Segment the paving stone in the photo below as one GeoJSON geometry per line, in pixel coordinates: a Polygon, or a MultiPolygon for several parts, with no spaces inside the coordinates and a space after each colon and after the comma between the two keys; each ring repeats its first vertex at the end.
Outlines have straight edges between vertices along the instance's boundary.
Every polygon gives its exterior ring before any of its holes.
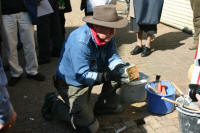
{"type": "Polygon", "coordinates": [[[151,116],[148,116],[144,118],[144,120],[146,123],[146,124],[150,123],[150,122],[152,118],[151,116]]]}
{"type": "Polygon", "coordinates": [[[174,118],[173,121],[176,127],[179,128],[179,122],[178,118],[174,118]]]}
{"type": "Polygon", "coordinates": [[[156,133],[153,128],[149,125],[145,125],[139,128],[142,129],[143,132],[146,133],[156,133]]]}
{"type": "Polygon", "coordinates": [[[132,127],[137,127],[137,125],[135,121],[133,120],[128,120],[130,121],[125,121],[124,124],[125,125],[129,128],[132,127]]]}
{"type": "Polygon", "coordinates": [[[154,118],[158,121],[162,121],[163,120],[163,116],[154,116],[154,118]]]}
{"type": "Polygon", "coordinates": [[[165,115],[167,116],[165,117],[169,119],[176,118],[178,117],[178,113],[175,109],[173,112],[168,114],[169,115],[165,115]]]}
{"type": "Polygon", "coordinates": [[[115,128],[114,129],[118,130],[119,129],[124,128],[122,127],[127,126],[123,123],[117,123],[110,125],[115,128]]]}
{"type": "Polygon", "coordinates": [[[154,118],[152,118],[150,122],[147,124],[151,125],[151,127],[155,130],[161,128],[163,125],[160,124],[160,121],[158,121],[154,118]]]}
{"type": "Polygon", "coordinates": [[[173,126],[168,126],[162,125],[164,126],[160,128],[155,130],[155,133],[162,133],[160,132],[165,133],[179,133],[179,129],[178,131],[177,127],[173,126]]]}
{"type": "Polygon", "coordinates": [[[172,118],[174,119],[169,119],[161,120],[159,121],[161,125],[170,126],[176,126],[177,128],[177,124],[175,120],[176,119],[177,121],[177,118],[172,118]]]}
{"type": "Polygon", "coordinates": [[[141,129],[136,127],[137,128],[131,128],[126,131],[129,133],[143,133],[141,129]]]}

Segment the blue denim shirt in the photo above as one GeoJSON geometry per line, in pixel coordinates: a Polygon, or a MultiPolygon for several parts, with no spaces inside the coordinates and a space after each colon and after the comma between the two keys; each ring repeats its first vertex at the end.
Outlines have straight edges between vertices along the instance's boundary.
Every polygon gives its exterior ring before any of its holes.
{"type": "Polygon", "coordinates": [[[94,85],[96,80],[97,80],[97,76],[100,72],[104,72],[108,67],[111,71],[112,70],[114,69],[116,65],[120,64],[124,64],[124,63],[118,54],[115,44],[114,38],[113,38],[106,44],[102,46],[97,46],[92,35],[90,27],[86,24],[73,31],[70,35],[69,35],[64,44],[62,51],[60,60],[57,69],[56,74],[60,79],[64,81],[68,84],[75,86],[88,85],[86,86],[93,85],[94,85]]]}
{"type": "Polygon", "coordinates": [[[5,73],[3,69],[3,64],[2,66],[1,57],[0,59],[0,124],[6,124],[11,117],[14,111],[11,103],[9,100],[9,95],[7,90],[5,86],[6,86],[7,82],[7,79],[5,73]]]}

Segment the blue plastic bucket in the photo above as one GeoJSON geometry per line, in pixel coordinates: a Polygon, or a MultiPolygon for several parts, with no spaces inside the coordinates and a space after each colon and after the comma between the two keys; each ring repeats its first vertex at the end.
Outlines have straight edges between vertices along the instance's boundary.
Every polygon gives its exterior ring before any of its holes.
{"type": "Polygon", "coordinates": [[[162,94],[157,94],[149,90],[147,86],[149,85],[153,88],[155,88],[155,82],[152,82],[145,85],[145,89],[147,92],[147,106],[149,111],[156,114],[166,114],[172,112],[174,109],[174,104],[167,101],[161,99],[161,97],[163,97],[173,100],[175,100],[175,96],[176,90],[173,86],[169,81],[160,81],[161,83],[162,84],[167,86],[167,91],[166,89],[167,94],[163,96],[162,94]]]}

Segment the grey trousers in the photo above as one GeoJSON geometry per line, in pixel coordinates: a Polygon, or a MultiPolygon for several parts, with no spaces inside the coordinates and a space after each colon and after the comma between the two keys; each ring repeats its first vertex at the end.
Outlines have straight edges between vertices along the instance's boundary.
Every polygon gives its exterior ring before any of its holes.
{"type": "Polygon", "coordinates": [[[31,22],[29,14],[26,12],[19,12],[19,13],[7,15],[3,15],[2,18],[3,21],[2,26],[3,32],[4,34],[3,39],[5,46],[6,53],[8,60],[9,65],[11,69],[11,71],[10,72],[12,77],[18,77],[23,73],[23,69],[20,65],[18,59],[18,53],[17,48],[18,38],[17,34],[19,29],[20,38],[23,44],[24,58],[25,56],[26,64],[25,69],[27,74],[34,75],[38,73],[38,65],[36,53],[35,48],[34,31],[33,26],[31,22]]]}
{"type": "MultiPolygon", "coordinates": [[[[92,91],[93,86],[82,88],[81,87],[69,86],[66,90],[66,96],[68,97],[67,102],[66,100],[64,104],[61,100],[56,100],[53,105],[51,111],[52,109],[52,114],[55,116],[51,117],[54,119],[68,121],[72,122],[75,126],[86,127],[87,127],[96,120],[96,119],[93,112],[93,108],[90,102],[89,102],[91,94],[91,89],[92,91]]],[[[120,85],[115,82],[105,82],[102,88],[101,94],[100,94],[95,106],[101,107],[106,109],[107,108],[115,108],[119,103],[120,102],[119,97],[116,93],[116,92],[120,85]]]]}
{"type": "Polygon", "coordinates": [[[199,39],[200,29],[200,0],[190,0],[192,9],[193,10],[193,14],[194,18],[193,17],[194,31],[195,31],[194,34],[194,42],[196,45],[199,39]]]}

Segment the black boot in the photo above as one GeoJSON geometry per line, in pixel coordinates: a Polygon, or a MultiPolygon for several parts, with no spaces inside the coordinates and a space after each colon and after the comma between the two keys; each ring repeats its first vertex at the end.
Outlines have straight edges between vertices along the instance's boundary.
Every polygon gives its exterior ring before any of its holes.
{"type": "Polygon", "coordinates": [[[52,120],[52,111],[51,111],[53,103],[57,98],[56,94],[53,92],[48,93],[45,97],[45,100],[41,110],[42,115],[44,119],[49,121],[52,120]]]}

